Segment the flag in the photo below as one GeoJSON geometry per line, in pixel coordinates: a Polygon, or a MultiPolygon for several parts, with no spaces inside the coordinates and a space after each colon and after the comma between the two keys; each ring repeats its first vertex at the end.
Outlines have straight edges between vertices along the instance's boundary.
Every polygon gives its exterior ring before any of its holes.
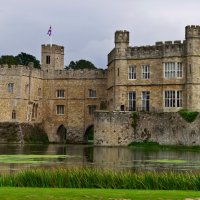
{"type": "Polygon", "coordinates": [[[51,24],[48,30],[47,34],[50,36],[52,35],[52,33],[51,24]]]}

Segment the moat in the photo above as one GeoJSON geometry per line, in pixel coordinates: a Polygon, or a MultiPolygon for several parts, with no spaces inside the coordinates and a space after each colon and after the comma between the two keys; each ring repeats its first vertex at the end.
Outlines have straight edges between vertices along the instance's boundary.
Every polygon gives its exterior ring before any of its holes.
{"type": "Polygon", "coordinates": [[[200,170],[200,154],[199,150],[194,151],[182,150],[162,150],[164,149],[149,150],[139,147],[135,148],[127,147],[96,147],[84,145],[12,145],[0,144],[0,172],[2,173],[6,172],[13,173],[19,170],[41,167],[45,167],[45,168],[58,166],[67,167],[92,167],[116,170],[129,170],[133,171],[142,170],[171,170],[180,171],[191,170],[193,171],[200,170]]]}

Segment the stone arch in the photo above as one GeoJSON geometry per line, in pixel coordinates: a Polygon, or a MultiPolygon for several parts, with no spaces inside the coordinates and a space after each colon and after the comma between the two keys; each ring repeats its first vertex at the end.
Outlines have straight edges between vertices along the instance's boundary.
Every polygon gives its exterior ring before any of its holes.
{"type": "Polygon", "coordinates": [[[84,141],[85,143],[89,143],[92,142],[93,144],[94,130],[94,125],[92,124],[93,125],[89,125],[86,129],[84,135],[84,141]]]}
{"type": "Polygon", "coordinates": [[[66,141],[67,137],[66,139],[67,130],[64,125],[60,125],[58,128],[56,133],[58,137],[58,142],[61,143],[66,143],[66,141]]]}

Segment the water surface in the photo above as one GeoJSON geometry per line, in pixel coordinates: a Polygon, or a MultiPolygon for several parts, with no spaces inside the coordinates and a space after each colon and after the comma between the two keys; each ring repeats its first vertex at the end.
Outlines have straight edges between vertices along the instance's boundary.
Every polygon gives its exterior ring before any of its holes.
{"type": "Polygon", "coordinates": [[[200,151],[176,150],[162,150],[164,149],[149,150],[139,147],[138,148],[122,147],[96,147],[85,145],[15,145],[7,145],[3,144],[5,145],[0,145],[0,172],[9,172],[11,173],[23,169],[33,168],[40,167],[55,167],[59,166],[66,167],[72,167],[76,166],[87,167],[93,167],[110,169],[119,170],[130,170],[134,171],[141,170],[164,170],[193,171],[200,170],[200,151]]]}

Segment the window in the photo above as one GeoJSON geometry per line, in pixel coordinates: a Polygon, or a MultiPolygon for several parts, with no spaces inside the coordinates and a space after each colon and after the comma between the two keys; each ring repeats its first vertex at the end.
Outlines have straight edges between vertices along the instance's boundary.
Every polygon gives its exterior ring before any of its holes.
{"type": "Polygon", "coordinates": [[[88,106],[89,112],[90,113],[88,114],[93,115],[95,110],[96,110],[97,106],[95,105],[90,105],[88,106]]]}
{"type": "Polygon", "coordinates": [[[182,63],[180,62],[165,62],[164,64],[163,62],[164,70],[164,77],[167,78],[182,78],[183,76],[183,70],[182,63]]]}
{"type": "Polygon", "coordinates": [[[182,64],[183,63],[179,62],[177,64],[177,76],[178,78],[182,78],[183,77],[183,73],[182,64]]]}
{"type": "Polygon", "coordinates": [[[46,64],[50,64],[50,56],[48,56],[50,55],[46,56],[46,64]]]}
{"type": "Polygon", "coordinates": [[[8,86],[8,92],[13,93],[14,85],[14,83],[9,83],[8,86]]]}
{"type": "Polygon", "coordinates": [[[149,111],[150,107],[150,92],[148,91],[142,91],[142,110],[145,111],[149,111]]]}
{"type": "Polygon", "coordinates": [[[64,113],[64,105],[57,105],[57,107],[56,105],[57,109],[56,113],[59,115],[63,115],[64,113]]]}
{"type": "Polygon", "coordinates": [[[14,109],[12,112],[12,119],[16,119],[16,111],[14,109]]]}
{"type": "Polygon", "coordinates": [[[96,97],[96,90],[90,89],[89,90],[89,97],[96,97]]]}
{"type": "Polygon", "coordinates": [[[136,79],[136,66],[135,65],[131,65],[130,67],[129,65],[129,77],[127,78],[132,79],[136,79]]]}
{"type": "Polygon", "coordinates": [[[165,107],[182,107],[182,91],[178,91],[170,90],[169,91],[165,91],[165,107]]]}
{"type": "Polygon", "coordinates": [[[150,66],[148,65],[142,65],[142,79],[149,79],[150,77],[150,66]]]}
{"type": "Polygon", "coordinates": [[[129,111],[136,111],[136,92],[134,91],[130,91],[128,94],[129,109],[129,111]]]}
{"type": "Polygon", "coordinates": [[[57,90],[57,97],[60,98],[64,98],[64,92],[66,91],[62,90],[57,90]]]}
{"type": "Polygon", "coordinates": [[[40,97],[42,93],[41,90],[41,88],[38,88],[38,96],[40,97]]]}

